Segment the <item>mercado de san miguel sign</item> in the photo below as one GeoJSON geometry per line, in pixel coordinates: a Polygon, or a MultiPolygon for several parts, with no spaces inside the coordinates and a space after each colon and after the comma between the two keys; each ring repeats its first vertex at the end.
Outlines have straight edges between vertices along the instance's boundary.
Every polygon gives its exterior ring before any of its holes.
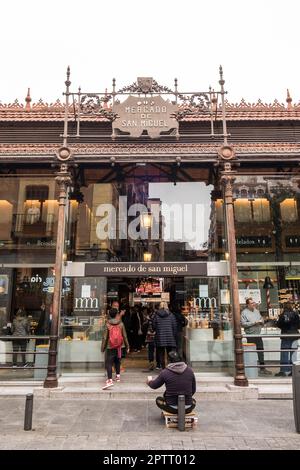
{"type": "Polygon", "coordinates": [[[130,95],[124,102],[116,102],[113,106],[113,111],[117,116],[113,122],[113,133],[117,130],[128,133],[132,137],[140,137],[143,131],[147,131],[148,135],[152,138],[158,138],[162,132],[168,132],[175,129],[178,134],[179,124],[174,115],[178,110],[178,106],[174,104],[158,95],[147,94],[147,87],[144,88],[145,94],[143,97],[130,95]]]}
{"type": "Polygon", "coordinates": [[[128,263],[125,262],[121,263],[114,263],[101,262],[97,263],[85,263],[85,276],[143,276],[151,275],[164,276],[208,276],[207,263],[195,262],[158,262],[140,263],[136,262],[128,263]]]}

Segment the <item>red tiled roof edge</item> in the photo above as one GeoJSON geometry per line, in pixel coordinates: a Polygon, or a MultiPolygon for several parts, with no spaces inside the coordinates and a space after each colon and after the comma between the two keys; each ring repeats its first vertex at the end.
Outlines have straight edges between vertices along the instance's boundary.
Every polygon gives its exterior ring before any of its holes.
{"type": "MultiPolygon", "coordinates": [[[[300,120],[300,103],[292,105],[289,102],[287,106],[275,100],[272,104],[263,103],[260,99],[255,103],[247,103],[243,98],[240,103],[232,103],[226,102],[226,117],[228,121],[268,120],[300,120]]],[[[28,122],[41,121],[63,121],[65,106],[58,99],[56,102],[48,104],[40,100],[29,107],[17,101],[7,104],[0,103],[0,121],[24,121],[28,122]]],[[[195,114],[186,116],[181,120],[184,122],[198,122],[210,120],[210,114],[195,114]]],[[[105,116],[89,115],[81,116],[81,120],[88,122],[110,122],[105,116]]],[[[73,104],[70,107],[70,120],[72,120],[74,109],[73,104]]],[[[219,107],[217,115],[217,120],[222,120],[221,111],[219,107]]]]}

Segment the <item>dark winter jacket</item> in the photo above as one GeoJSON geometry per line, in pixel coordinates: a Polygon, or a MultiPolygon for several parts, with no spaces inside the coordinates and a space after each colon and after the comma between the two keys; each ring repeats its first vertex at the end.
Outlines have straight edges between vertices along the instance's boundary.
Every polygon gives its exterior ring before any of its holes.
{"type": "Polygon", "coordinates": [[[183,329],[187,324],[188,323],[186,317],[180,312],[178,312],[174,311],[174,315],[176,320],[177,326],[177,330],[178,332],[182,332],[183,329]]]}
{"type": "Polygon", "coordinates": [[[36,328],[35,333],[37,335],[47,335],[49,332],[49,316],[46,311],[45,309],[41,309],[38,324],[36,328]]]}
{"type": "Polygon", "coordinates": [[[159,375],[158,377],[153,380],[148,384],[152,389],[156,389],[165,384],[166,388],[164,395],[167,404],[172,405],[177,405],[178,401],[178,395],[185,395],[185,401],[186,405],[192,405],[192,397],[196,391],[196,383],[195,376],[191,368],[187,366],[184,362],[170,363],[159,375]]]}
{"type": "MultiPolygon", "coordinates": [[[[128,341],[125,327],[123,323],[118,319],[109,319],[107,323],[110,325],[119,325],[121,329],[123,338],[123,341],[122,348],[126,347],[127,351],[129,349],[129,345],[128,341]]],[[[110,348],[109,339],[109,333],[107,325],[106,324],[103,333],[103,337],[102,341],[101,350],[103,352],[107,349],[112,349],[110,348]]]]}
{"type": "Polygon", "coordinates": [[[155,340],[155,332],[153,327],[153,323],[155,316],[155,312],[151,312],[149,316],[147,318],[147,323],[146,342],[149,343],[153,343],[155,340]]]}
{"type": "Polygon", "coordinates": [[[176,344],[177,326],[176,321],[174,315],[170,312],[163,309],[159,309],[156,313],[153,322],[153,328],[155,332],[155,341],[156,345],[160,347],[164,346],[168,346],[176,348],[176,344]]]}
{"type": "MultiPolygon", "coordinates": [[[[294,333],[298,334],[298,331],[300,327],[300,319],[299,314],[297,311],[289,310],[284,310],[280,315],[276,324],[277,327],[281,329],[281,333],[284,334],[290,334],[294,333]]],[[[294,340],[299,339],[296,337],[292,338],[291,336],[289,339],[294,340]]]]}
{"type": "Polygon", "coordinates": [[[25,336],[29,335],[30,331],[30,327],[29,322],[27,317],[23,316],[18,316],[13,320],[12,329],[12,335],[15,336],[25,336]]]}

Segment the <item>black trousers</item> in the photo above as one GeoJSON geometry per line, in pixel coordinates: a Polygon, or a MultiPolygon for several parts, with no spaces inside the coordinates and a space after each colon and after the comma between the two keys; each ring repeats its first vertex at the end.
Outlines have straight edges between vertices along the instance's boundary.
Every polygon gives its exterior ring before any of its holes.
{"type": "Polygon", "coordinates": [[[148,343],[148,361],[150,362],[154,362],[154,356],[156,357],[156,361],[157,367],[160,367],[160,365],[157,348],[156,349],[155,342],[153,341],[148,343]]]}
{"type": "Polygon", "coordinates": [[[115,366],[115,370],[117,375],[119,375],[120,374],[121,358],[118,357],[118,350],[116,349],[107,349],[106,352],[106,363],[107,377],[108,379],[112,379],[112,369],[113,363],[115,366]]]}
{"type": "Polygon", "coordinates": [[[165,351],[169,352],[176,349],[175,347],[169,346],[157,346],[157,354],[156,352],[157,357],[157,361],[158,361],[161,368],[164,369],[165,367],[165,351]]]}
{"type": "Polygon", "coordinates": [[[22,365],[25,365],[26,363],[26,354],[27,344],[27,340],[22,339],[16,340],[18,339],[13,339],[13,365],[17,365],[18,357],[18,353],[20,349],[22,356],[22,365]]]}
{"type": "MultiPolygon", "coordinates": [[[[164,397],[157,397],[156,400],[156,405],[161,409],[166,412],[174,414],[178,414],[178,409],[174,408],[166,403],[166,401],[164,397]]],[[[195,407],[196,406],[196,402],[195,399],[192,399],[192,403],[189,407],[185,409],[185,413],[187,414],[191,412],[195,407]]]]}
{"type": "MultiPolygon", "coordinates": [[[[256,349],[263,350],[264,350],[264,348],[263,341],[261,337],[248,337],[247,340],[248,343],[255,343],[256,347],[256,349]]],[[[258,355],[258,360],[260,365],[265,365],[264,358],[264,352],[262,351],[257,353],[258,355]]]]}

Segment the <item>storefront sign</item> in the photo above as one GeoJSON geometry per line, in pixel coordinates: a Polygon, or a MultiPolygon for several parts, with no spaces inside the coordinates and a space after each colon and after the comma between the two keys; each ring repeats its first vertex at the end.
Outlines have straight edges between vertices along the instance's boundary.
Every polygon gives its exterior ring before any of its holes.
{"type": "MultiPolygon", "coordinates": [[[[246,299],[251,298],[252,298],[255,303],[260,304],[261,302],[261,293],[260,289],[239,289],[239,303],[242,304],[246,304],[246,299]]],[[[230,304],[230,291],[227,289],[220,289],[221,304],[226,305],[230,304]]]]}
{"type": "Polygon", "coordinates": [[[42,278],[37,274],[33,276],[30,279],[30,283],[40,283],[42,282],[42,278]]]}
{"type": "Polygon", "coordinates": [[[91,286],[89,285],[82,285],[81,290],[81,297],[84,298],[90,298],[91,296],[91,286]]]}
{"type": "Polygon", "coordinates": [[[204,298],[208,297],[208,285],[206,285],[200,284],[199,287],[199,296],[200,298],[204,298]]]}
{"type": "Polygon", "coordinates": [[[4,269],[0,268],[0,335],[2,331],[2,328],[6,325],[9,318],[12,296],[12,278],[13,270],[10,268],[4,269]]]}
{"type": "Polygon", "coordinates": [[[290,235],[285,237],[285,241],[286,247],[292,248],[293,247],[300,247],[300,235],[290,235]]]}
{"type": "Polygon", "coordinates": [[[170,276],[207,276],[207,263],[193,262],[176,262],[172,263],[160,262],[139,263],[135,262],[131,263],[110,263],[105,262],[101,263],[85,263],[85,276],[125,276],[140,277],[149,275],[170,276]]]}
{"type": "MultiPolygon", "coordinates": [[[[135,303],[157,303],[157,304],[161,302],[162,301],[161,297],[136,297],[138,298],[134,298],[133,301],[135,303]]],[[[164,301],[166,301],[165,299],[164,301]]]]}
{"type": "MultiPolygon", "coordinates": [[[[44,287],[42,289],[43,292],[51,293],[55,292],[54,291],[55,278],[53,276],[51,277],[47,277],[45,281],[43,284],[44,287]]],[[[63,277],[62,282],[62,288],[63,292],[67,292],[71,291],[71,288],[70,279],[66,277],[63,277]]]]}
{"type": "Polygon", "coordinates": [[[9,279],[8,275],[4,274],[0,274],[0,295],[3,296],[7,295],[8,291],[9,279]]]}
{"type": "Polygon", "coordinates": [[[168,292],[162,292],[161,295],[161,300],[167,302],[171,301],[170,300],[170,293],[168,292]]]}
{"type": "Polygon", "coordinates": [[[117,118],[112,122],[113,130],[118,130],[129,133],[131,137],[139,138],[145,129],[151,138],[158,138],[161,132],[166,132],[172,129],[178,129],[178,121],[172,115],[178,110],[177,106],[165,100],[160,96],[156,96],[144,98],[134,96],[130,96],[123,102],[114,104],[113,108],[113,112],[117,114],[117,118]]]}
{"type": "Polygon", "coordinates": [[[48,241],[42,240],[30,239],[26,239],[24,243],[28,246],[33,246],[49,248],[55,248],[56,246],[56,242],[52,240],[46,240],[48,241]]]}
{"type": "MultiPolygon", "coordinates": [[[[236,244],[237,248],[271,248],[272,246],[272,238],[269,236],[245,236],[241,237],[236,237],[236,244]]],[[[219,248],[223,248],[225,243],[225,239],[224,238],[223,240],[221,236],[219,237],[218,238],[218,242],[219,248]]]]}
{"type": "Polygon", "coordinates": [[[242,248],[268,248],[272,247],[272,240],[270,236],[248,236],[246,237],[237,237],[236,240],[236,246],[242,248]]]}
{"type": "Polygon", "coordinates": [[[199,307],[202,309],[206,309],[217,308],[217,300],[215,297],[209,298],[211,297],[194,297],[193,300],[193,306],[194,308],[199,307]]]}
{"type": "Polygon", "coordinates": [[[80,297],[82,298],[75,298],[74,301],[74,311],[99,310],[99,302],[98,298],[94,298],[88,297],[90,298],[84,297],[80,297]]]}
{"type": "Polygon", "coordinates": [[[288,269],[287,267],[285,278],[287,280],[300,280],[300,267],[289,267],[288,269]]]}

